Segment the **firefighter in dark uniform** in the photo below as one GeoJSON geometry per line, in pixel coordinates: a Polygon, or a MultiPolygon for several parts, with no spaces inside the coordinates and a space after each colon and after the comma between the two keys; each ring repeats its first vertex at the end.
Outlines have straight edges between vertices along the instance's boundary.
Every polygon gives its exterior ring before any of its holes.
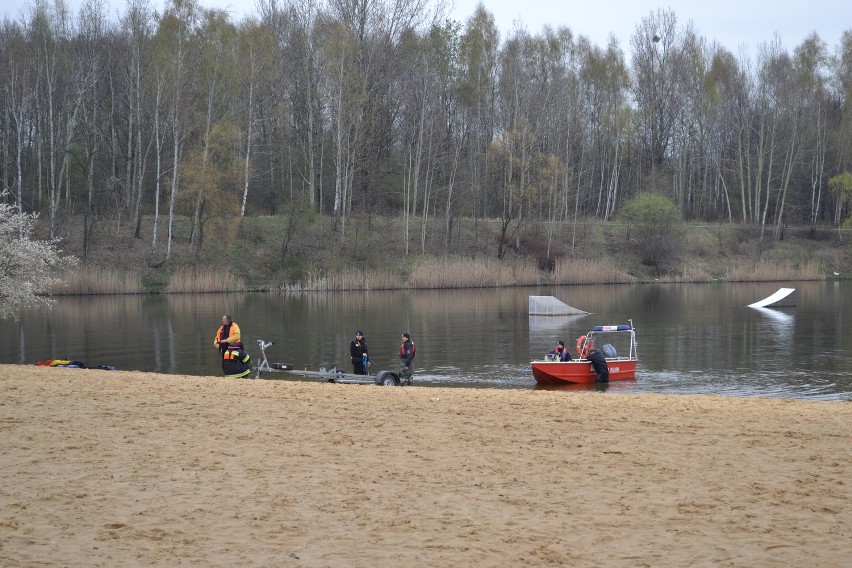
{"type": "Polygon", "coordinates": [[[367,371],[368,351],[366,342],[363,335],[363,331],[356,331],[355,337],[350,344],[350,351],[354,374],[359,375],[366,375],[367,371]]]}
{"type": "Polygon", "coordinates": [[[401,337],[402,339],[399,356],[402,364],[400,372],[400,382],[403,384],[411,384],[413,369],[413,360],[416,354],[416,348],[409,333],[403,333],[401,337]]]}
{"type": "Polygon", "coordinates": [[[589,352],[586,359],[589,360],[596,374],[595,383],[605,383],[609,381],[608,365],[602,353],[596,349],[593,343],[589,346],[589,352]]]}
{"type": "Polygon", "coordinates": [[[250,355],[244,351],[242,342],[236,342],[228,346],[223,353],[222,358],[222,366],[225,377],[234,378],[240,378],[248,376],[251,372],[250,355]]]}

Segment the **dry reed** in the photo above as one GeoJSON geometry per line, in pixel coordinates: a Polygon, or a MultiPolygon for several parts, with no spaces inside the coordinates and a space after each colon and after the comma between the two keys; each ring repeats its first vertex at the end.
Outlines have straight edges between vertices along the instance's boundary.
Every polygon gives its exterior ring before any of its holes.
{"type": "Polygon", "coordinates": [[[552,285],[602,284],[620,284],[633,282],[633,278],[609,264],[598,260],[582,259],[562,259],[556,262],[551,278],[552,285]]]}
{"type": "Polygon", "coordinates": [[[800,263],[784,262],[774,262],[763,260],[751,265],[733,267],[724,278],[728,281],[753,282],[783,281],[790,280],[824,280],[824,275],[820,273],[819,267],[815,261],[808,259],[800,263]]]}
{"type": "Polygon", "coordinates": [[[289,292],[300,291],[345,291],[356,290],[360,291],[398,289],[407,287],[404,280],[397,274],[379,270],[363,270],[348,268],[332,273],[311,273],[304,279],[300,281],[283,285],[280,290],[289,292]]]}
{"type": "Polygon", "coordinates": [[[714,277],[703,267],[697,264],[688,264],[682,266],[678,272],[669,274],[661,275],[658,280],[659,282],[672,283],[704,283],[713,281],[714,277]]]}
{"type": "Polygon", "coordinates": [[[218,269],[203,269],[182,268],[172,275],[165,289],[166,293],[194,293],[246,291],[246,283],[241,279],[229,272],[223,272],[218,269]]]}
{"type": "Polygon", "coordinates": [[[68,274],[63,283],[54,285],[49,292],[53,295],[93,295],[116,294],[138,294],[144,292],[140,274],[133,271],[122,271],[86,266],[77,268],[68,274]]]}
{"type": "Polygon", "coordinates": [[[419,259],[415,262],[409,280],[409,287],[419,289],[461,288],[494,287],[536,285],[541,284],[542,276],[533,259],[517,259],[500,261],[492,258],[480,258],[476,259],[456,258],[447,259],[430,257],[419,259]]]}

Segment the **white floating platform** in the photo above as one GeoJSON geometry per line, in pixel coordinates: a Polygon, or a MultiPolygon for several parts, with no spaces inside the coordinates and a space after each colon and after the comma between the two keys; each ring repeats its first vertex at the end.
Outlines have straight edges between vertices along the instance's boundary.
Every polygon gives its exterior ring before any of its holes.
{"type": "Polygon", "coordinates": [[[529,296],[529,316],[553,316],[576,315],[584,315],[590,313],[568,305],[554,296],[529,296]]]}
{"type": "Polygon", "coordinates": [[[795,301],[794,288],[780,288],[777,292],[764,299],[747,306],[752,308],[773,307],[795,307],[796,303],[795,301]]]}

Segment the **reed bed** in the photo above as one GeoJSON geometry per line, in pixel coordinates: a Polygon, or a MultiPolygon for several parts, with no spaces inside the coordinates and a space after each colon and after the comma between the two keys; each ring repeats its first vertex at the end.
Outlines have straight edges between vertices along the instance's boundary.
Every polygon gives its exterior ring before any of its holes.
{"type": "Polygon", "coordinates": [[[774,262],[763,260],[751,265],[734,267],[727,274],[724,280],[740,282],[761,282],[795,280],[821,280],[826,277],[820,272],[817,263],[812,260],[805,260],[799,263],[787,262],[774,262]]]}
{"type": "Polygon", "coordinates": [[[679,272],[660,276],[657,281],[667,283],[704,283],[714,281],[714,276],[708,272],[705,268],[697,265],[686,265],[679,272]]]}
{"type": "Polygon", "coordinates": [[[632,277],[609,264],[599,260],[585,259],[562,259],[556,262],[551,278],[552,285],[606,284],[623,284],[634,282],[632,277]]]}
{"type": "Polygon", "coordinates": [[[186,267],[179,270],[172,275],[165,289],[166,293],[194,293],[225,292],[246,291],[245,281],[229,272],[223,272],[218,269],[194,269],[186,267]]]}
{"type": "Polygon", "coordinates": [[[51,287],[50,294],[55,295],[95,295],[118,294],[139,294],[145,292],[140,274],[133,271],[123,271],[88,266],[75,268],[62,282],[51,287]]]}
{"type": "Polygon", "coordinates": [[[446,259],[430,257],[419,259],[414,264],[409,280],[409,287],[417,289],[468,288],[537,285],[542,282],[542,275],[533,259],[517,259],[500,261],[496,259],[486,258],[473,259],[459,258],[446,259]]]}
{"type": "Polygon", "coordinates": [[[349,268],[330,273],[311,273],[304,279],[293,283],[282,285],[281,291],[291,292],[306,291],[357,291],[399,289],[407,287],[404,279],[398,274],[380,270],[363,270],[352,268],[349,268]]]}

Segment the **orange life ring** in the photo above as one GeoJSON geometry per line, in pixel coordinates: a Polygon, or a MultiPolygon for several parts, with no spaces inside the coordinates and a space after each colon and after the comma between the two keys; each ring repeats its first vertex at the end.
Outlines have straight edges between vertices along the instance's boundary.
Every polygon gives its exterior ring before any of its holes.
{"type": "Polygon", "coordinates": [[[586,340],[586,336],[584,335],[578,338],[576,344],[576,349],[577,353],[580,358],[585,358],[588,354],[588,350],[582,348],[586,340]]]}

